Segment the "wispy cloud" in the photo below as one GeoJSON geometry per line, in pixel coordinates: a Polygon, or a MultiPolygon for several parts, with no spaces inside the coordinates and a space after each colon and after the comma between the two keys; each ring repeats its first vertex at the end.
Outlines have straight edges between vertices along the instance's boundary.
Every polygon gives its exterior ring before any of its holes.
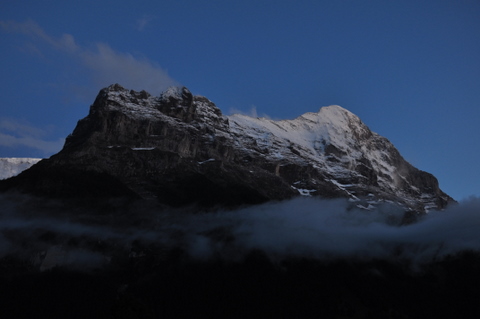
{"type": "Polygon", "coordinates": [[[84,50],[78,54],[83,64],[91,70],[98,85],[104,86],[114,83],[119,83],[126,87],[139,90],[143,89],[153,94],[158,94],[166,88],[173,85],[179,85],[169,76],[165,70],[146,59],[135,58],[132,54],[115,52],[109,45],[102,43],[98,43],[94,51],[84,50]]]}
{"type": "Polygon", "coordinates": [[[11,135],[0,133],[0,145],[8,147],[26,147],[36,149],[42,151],[46,155],[57,153],[62,147],[64,143],[64,139],[59,139],[56,141],[47,141],[30,136],[24,137],[19,137],[11,135]]]}
{"type": "MultiPolygon", "coordinates": [[[[143,57],[138,58],[129,53],[118,52],[113,49],[106,43],[96,43],[93,49],[78,44],[73,36],[69,34],[65,34],[57,38],[48,34],[35,21],[29,20],[21,23],[14,21],[0,21],[0,28],[7,32],[11,32],[26,35],[36,40],[47,44],[51,49],[62,52],[71,56],[73,60],[81,65],[86,67],[89,72],[95,90],[114,83],[118,83],[130,89],[145,90],[153,94],[158,94],[169,86],[178,85],[178,82],[171,78],[166,71],[157,64],[143,57]]],[[[138,28],[143,29],[151,19],[150,17],[146,16],[139,20],[138,28]]]]}
{"type": "Polygon", "coordinates": [[[60,50],[74,52],[79,49],[75,42],[73,36],[69,34],[64,34],[59,38],[57,39],[47,34],[36,22],[32,20],[28,20],[24,22],[20,23],[15,21],[10,20],[8,21],[0,21],[0,26],[3,30],[7,32],[23,34],[43,41],[50,45],[55,49],[60,50]]]}
{"type": "Polygon", "coordinates": [[[11,148],[18,147],[24,147],[31,148],[42,151],[46,156],[57,152],[63,147],[64,139],[59,139],[52,141],[47,140],[48,131],[12,119],[0,118],[0,146],[11,147],[11,148]]]}
{"type": "Polygon", "coordinates": [[[143,31],[144,29],[154,18],[153,16],[145,14],[141,18],[137,20],[136,29],[139,31],[143,31]]]}
{"type": "Polygon", "coordinates": [[[252,105],[249,111],[244,111],[240,109],[233,107],[232,106],[229,110],[229,113],[230,115],[237,114],[245,115],[250,117],[254,117],[254,118],[258,117],[258,115],[257,110],[255,105],[252,105]]]}
{"type": "MultiPolygon", "coordinates": [[[[88,99],[92,98],[99,89],[114,83],[118,83],[127,88],[138,90],[145,90],[153,94],[158,94],[168,87],[174,85],[178,85],[177,81],[173,80],[163,68],[144,57],[138,57],[126,52],[118,52],[105,43],[97,43],[85,45],[79,45],[72,34],[64,34],[57,37],[46,32],[42,27],[32,20],[21,22],[11,20],[7,21],[0,20],[0,30],[6,32],[24,36],[26,40],[22,49],[32,54],[47,57],[60,53],[71,60],[71,66],[77,66],[87,71],[89,82],[85,87],[79,87],[78,82],[66,83],[58,83],[60,86],[70,88],[73,95],[88,95],[88,99]]],[[[17,120],[0,118],[0,146],[12,148],[26,147],[32,149],[39,150],[46,155],[58,152],[64,144],[64,139],[49,140],[47,130],[37,128],[29,124],[17,120]]],[[[143,29],[153,17],[145,16],[137,22],[139,30],[143,29]]]]}
{"type": "Polygon", "coordinates": [[[47,131],[32,126],[27,123],[23,123],[19,121],[11,119],[5,118],[0,118],[0,130],[7,131],[17,134],[22,137],[29,136],[43,136],[47,134],[47,131]]]}
{"type": "Polygon", "coordinates": [[[230,107],[228,114],[231,115],[239,114],[255,118],[260,118],[258,117],[269,119],[275,119],[268,115],[269,114],[261,113],[259,114],[257,111],[257,107],[254,105],[252,105],[248,111],[244,111],[244,110],[233,107],[230,107]]]}

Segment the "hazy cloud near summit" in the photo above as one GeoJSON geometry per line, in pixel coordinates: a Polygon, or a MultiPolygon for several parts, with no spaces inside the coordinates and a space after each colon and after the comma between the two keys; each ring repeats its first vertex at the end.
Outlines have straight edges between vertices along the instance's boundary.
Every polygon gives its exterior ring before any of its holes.
{"type": "MultiPolygon", "coordinates": [[[[178,85],[178,82],[171,78],[165,70],[155,63],[146,58],[136,57],[129,53],[115,51],[107,43],[96,43],[93,49],[78,44],[73,35],[65,34],[58,38],[48,34],[34,21],[28,20],[21,23],[14,21],[0,21],[0,28],[5,31],[29,36],[35,41],[40,41],[49,45],[50,48],[69,55],[89,70],[90,77],[95,87],[93,88],[96,93],[101,88],[111,84],[118,83],[127,88],[138,90],[145,90],[154,95],[158,95],[169,86],[178,85]]],[[[37,54],[40,52],[46,55],[47,53],[41,50],[33,44],[29,42],[28,47],[37,54]]],[[[138,21],[140,30],[149,22],[148,17],[144,17],[143,20],[138,21]]]]}
{"type": "Polygon", "coordinates": [[[44,41],[45,42],[55,49],[58,50],[74,51],[78,49],[72,36],[68,34],[64,34],[59,38],[57,39],[47,34],[36,22],[32,20],[28,20],[22,23],[10,20],[8,21],[0,21],[0,26],[3,30],[7,32],[23,34],[31,37],[35,39],[44,41]]]}
{"type": "Polygon", "coordinates": [[[45,130],[32,126],[27,123],[22,123],[14,119],[0,118],[0,146],[11,147],[22,147],[22,146],[39,150],[45,155],[47,155],[58,152],[63,146],[64,142],[63,138],[51,141],[46,139],[48,132],[45,130]]]}
{"type": "Polygon", "coordinates": [[[82,61],[95,75],[95,81],[102,87],[114,83],[118,83],[127,88],[138,90],[145,90],[154,95],[158,95],[169,86],[178,85],[178,83],[168,76],[167,72],[158,66],[146,59],[139,59],[127,53],[122,53],[116,52],[106,44],[102,43],[96,43],[96,50],[92,51],[84,50],[79,55],[82,61]]]}

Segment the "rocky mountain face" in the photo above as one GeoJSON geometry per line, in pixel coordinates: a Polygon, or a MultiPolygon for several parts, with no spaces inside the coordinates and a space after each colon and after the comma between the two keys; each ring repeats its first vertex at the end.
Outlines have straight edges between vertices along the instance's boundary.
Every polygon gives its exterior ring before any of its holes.
{"type": "Polygon", "coordinates": [[[371,131],[357,116],[338,106],[323,107],[316,113],[307,113],[295,119],[278,121],[241,115],[224,116],[214,103],[202,96],[193,96],[187,88],[170,88],[157,98],[144,91],[136,92],[116,84],[101,90],[90,109],[88,116],[79,121],[72,134],[67,137],[64,148],[57,154],[40,162],[18,176],[0,183],[1,190],[14,189],[54,197],[106,197],[129,196],[134,198],[155,199],[161,203],[173,206],[196,204],[203,206],[233,206],[285,199],[297,196],[346,197],[356,206],[369,209],[382,202],[392,202],[417,212],[444,208],[452,199],[440,190],[436,177],[409,165],[387,139],[371,131]]]}

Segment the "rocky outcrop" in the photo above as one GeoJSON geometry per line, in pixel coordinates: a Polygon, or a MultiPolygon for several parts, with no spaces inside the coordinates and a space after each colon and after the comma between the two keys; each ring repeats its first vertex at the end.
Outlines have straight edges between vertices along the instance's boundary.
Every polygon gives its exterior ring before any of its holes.
{"type": "Polygon", "coordinates": [[[357,116],[338,106],[323,107],[316,113],[307,113],[294,120],[276,121],[239,115],[225,117],[214,103],[202,96],[193,96],[187,88],[170,88],[157,98],[144,91],[134,92],[115,84],[100,91],[87,116],[79,122],[59,153],[0,185],[3,190],[13,188],[55,197],[77,197],[82,196],[99,197],[126,196],[157,200],[164,204],[176,206],[195,204],[206,206],[232,206],[284,199],[297,196],[348,197],[353,204],[368,209],[381,202],[389,201],[397,203],[408,209],[422,212],[445,207],[452,199],[440,190],[436,177],[415,168],[403,159],[397,150],[388,140],[369,130],[357,116]]]}

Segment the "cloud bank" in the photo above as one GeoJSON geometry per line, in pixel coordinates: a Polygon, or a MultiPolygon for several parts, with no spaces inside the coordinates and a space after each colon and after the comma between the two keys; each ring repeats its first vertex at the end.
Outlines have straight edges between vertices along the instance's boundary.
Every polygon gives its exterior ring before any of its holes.
{"type": "Polygon", "coordinates": [[[258,249],[264,251],[273,259],[280,259],[290,256],[322,259],[343,258],[371,259],[376,258],[410,262],[414,264],[428,263],[465,250],[480,251],[480,199],[473,198],[440,212],[432,212],[413,224],[401,225],[403,211],[397,207],[388,205],[382,206],[374,211],[368,211],[350,208],[348,202],[343,200],[327,200],[298,198],[290,201],[262,205],[233,212],[225,212],[212,215],[195,216],[188,222],[187,233],[194,234],[196,240],[192,240],[190,248],[192,252],[200,251],[214,255],[219,244],[206,236],[214,227],[229,229],[240,250],[258,249]]]}
{"type": "Polygon", "coordinates": [[[0,257],[29,250],[35,252],[61,248],[65,256],[70,256],[69,262],[75,265],[77,252],[81,258],[84,264],[90,254],[95,262],[105,261],[112,253],[108,247],[122,247],[127,250],[140,241],[145,247],[153,245],[158,250],[180,248],[194,259],[207,260],[214,258],[240,262],[252,250],[262,250],[274,263],[290,257],[302,257],[328,261],[336,259],[368,260],[379,259],[408,264],[414,268],[466,250],[480,251],[480,199],[473,198],[440,212],[432,212],[413,224],[401,225],[403,213],[398,207],[385,205],[372,212],[351,208],[347,201],[297,198],[289,201],[259,205],[232,211],[221,211],[209,213],[197,213],[175,210],[162,210],[154,207],[132,206],[127,209],[119,208],[108,215],[77,209],[66,210],[55,204],[56,210],[40,212],[36,205],[3,197],[0,201],[0,257]],[[102,243],[102,250],[94,249],[89,243],[102,243]],[[25,243],[29,243],[30,248],[26,249],[25,243]],[[76,242],[72,248],[70,242],[76,242]]]}

